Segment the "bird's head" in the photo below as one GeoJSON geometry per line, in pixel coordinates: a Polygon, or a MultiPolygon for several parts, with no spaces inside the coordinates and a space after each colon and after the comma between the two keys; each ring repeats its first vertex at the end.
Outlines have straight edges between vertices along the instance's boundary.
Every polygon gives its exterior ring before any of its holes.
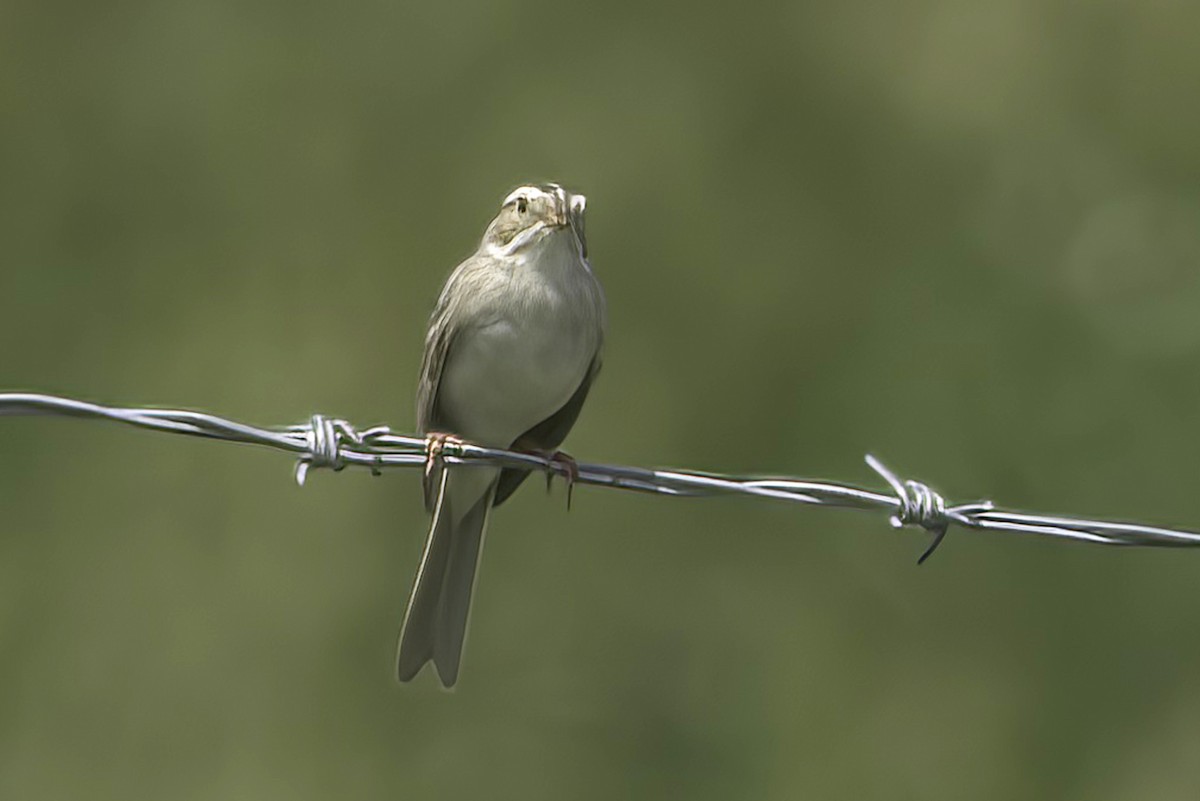
{"type": "Polygon", "coordinates": [[[573,193],[556,184],[524,185],[514,190],[504,199],[500,211],[485,231],[483,243],[487,249],[501,255],[515,255],[532,247],[551,235],[562,232],[575,237],[582,255],[586,257],[586,243],[584,231],[585,196],[573,193]]]}

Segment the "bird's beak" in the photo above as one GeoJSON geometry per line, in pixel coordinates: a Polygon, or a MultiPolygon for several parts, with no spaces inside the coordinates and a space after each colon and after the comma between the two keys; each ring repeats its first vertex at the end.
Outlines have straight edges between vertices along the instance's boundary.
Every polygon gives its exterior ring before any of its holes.
{"type": "Polygon", "coordinates": [[[562,186],[554,185],[553,190],[555,197],[555,215],[552,223],[557,227],[565,227],[571,222],[570,215],[570,202],[566,191],[562,186]]]}
{"type": "Polygon", "coordinates": [[[584,224],[585,220],[584,214],[586,207],[586,196],[580,195],[571,195],[569,206],[569,222],[578,240],[581,252],[586,259],[587,249],[584,224]]]}
{"type": "Polygon", "coordinates": [[[582,195],[570,195],[568,203],[564,205],[564,214],[565,218],[564,222],[581,231],[583,219],[583,215],[586,205],[586,197],[582,195]]]}

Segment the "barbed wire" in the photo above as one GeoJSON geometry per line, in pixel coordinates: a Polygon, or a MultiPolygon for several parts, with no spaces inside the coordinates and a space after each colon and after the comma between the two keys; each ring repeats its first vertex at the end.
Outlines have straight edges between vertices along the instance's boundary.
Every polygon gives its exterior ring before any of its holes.
{"type": "Polygon", "coordinates": [[[951,527],[1044,536],[1108,545],[1167,547],[1200,547],[1200,533],[1121,522],[1101,521],[1000,510],[986,500],[951,506],[925,483],[901,479],[870,454],[865,461],[889,486],[890,494],[843,484],[787,477],[746,477],[682,470],[663,470],[580,462],[574,463],[535,454],[488,448],[453,439],[433,443],[430,438],[395,434],[385,425],[358,430],[344,420],[314,414],[306,424],[264,429],[197,411],[114,407],[43,394],[0,393],[0,415],[49,415],[111,420],[140,428],[262,446],[288,452],[296,458],[295,479],[302,486],[310,469],[326,468],[337,471],[349,466],[365,467],[378,475],[384,468],[428,466],[431,458],[450,464],[520,467],[563,476],[576,483],[671,496],[696,497],[743,494],[811,505],[886,512],[893,528],[923,528],[933,539],[917,562],[922,564],[940,544],[951,527]]]}

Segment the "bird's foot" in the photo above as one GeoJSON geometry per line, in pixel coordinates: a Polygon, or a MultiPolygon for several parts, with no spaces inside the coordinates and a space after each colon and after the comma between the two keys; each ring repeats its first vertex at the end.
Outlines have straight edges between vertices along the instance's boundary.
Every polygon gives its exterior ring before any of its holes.
{"type": "Polygon", "coordinates": [[[577,461],[566,452],[556,450],[552,453],[543,454],[550,462],[546,475],[547,481],[547,491],[549,492],[555,473],[561,473],[567,485],[567,507],[570,511],[573,492],[573,488],[578,481],[580,472],[577,461]]]}
{"type": "Polygon", "coordinates": [[[423,476],[423,486],[426,498],[433,497],[434,485],[440,476],[444,461],[443,452],[447,446],[458,446],[464,444],[463,440],[452,434],[433,432],[426,435],[426,455],[423,476]]]}

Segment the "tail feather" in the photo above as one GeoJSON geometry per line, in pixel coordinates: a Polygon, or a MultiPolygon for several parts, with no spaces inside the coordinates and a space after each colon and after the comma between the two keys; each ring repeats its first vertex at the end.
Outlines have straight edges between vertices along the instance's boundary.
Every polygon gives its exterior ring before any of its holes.
{"type": "MultiPolygon", "coordinates": [[[[441,476],[430,532],[401,630],[397,662],[397,676],[402,681],[408,681],[418,673],[426,662],[432,661],[443,686],[452,687],[457,681],[466,633],[472,593],[489,512],[495,493],[494,479],[479,496],[477,490],[466,493],[452,490],[451,470],[444,470],[441,476]],[[455,508],[456,503],[470,504],[464,515],[455,508]]],[[[471,484],[480,477],[476,475],[458,477],[461,484],[471,484]]]]}

